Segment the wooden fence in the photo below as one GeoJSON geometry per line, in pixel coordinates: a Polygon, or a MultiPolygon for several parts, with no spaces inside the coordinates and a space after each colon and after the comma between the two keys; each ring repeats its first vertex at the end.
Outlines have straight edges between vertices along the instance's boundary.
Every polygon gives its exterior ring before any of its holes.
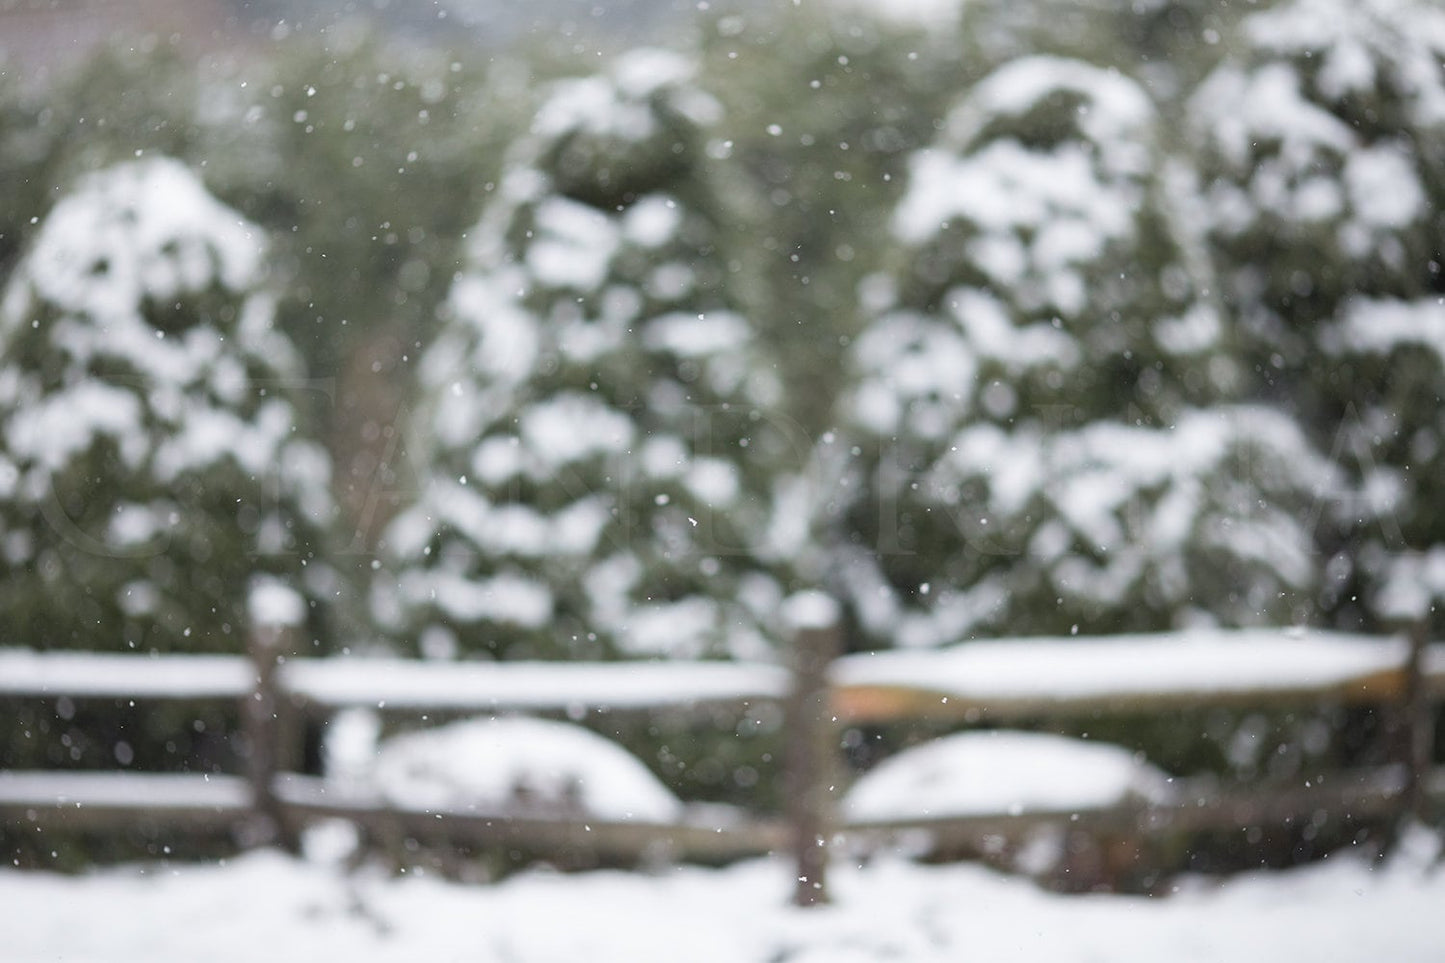
{"type": "Polygon", "coordinates": [[[1278,631],[968,643],[940,652],[837,656],[837,628],[815,618],[797,623],[788,667],[726,663],[449,663],[351,658],[293,659],[285,628],[259,627],[245,656],[158,656],[0,650],[0,697],[151,700],[238,700],[247,750],[245,772],[233,776],[118,772],[0,772],[0,818],[11,826],[104,829],[139,825],[241,829],[253,840],[294,846],[301,828],[325,817],[349,820],[375,839],[525,848],[538,853],[589,852],[608,859],[679,858],[721,859],[789,850],[797,864],[795,901],[801,905],[826,901],[827,850],[839,840],[852,846],[900,833],[925,833],[944,849],[1045,824],[1127,835],[1280,824],[1322,812],[1366,820],[1421,815],[1445,802],[1445,768],[1432,768],[1433,705],[1445,696],[1445,645],[1429,645],[1419,629],[1390,640],[1278,631]],[[410,713],[642,711],[766,705],[783,709],[785,739],[785,813],[773,818],[705,808],[669,825],[472,809],[436,811],[396,805],[376,796],[345,793],[320,778],[297,773],[303,718],[355,706],[410,713]],[[1309,707],[1323,704],[1384,706],[1392,720],[1393,764],[1286,787],[1221,789],[1210,779],[1186,785],[1175,803],[1132,802],[1099,808],[839,823],[836,814],[841,728],[855,724],[933,720],[959,724],[1166,712],[1205,707],[1309,707]]]}

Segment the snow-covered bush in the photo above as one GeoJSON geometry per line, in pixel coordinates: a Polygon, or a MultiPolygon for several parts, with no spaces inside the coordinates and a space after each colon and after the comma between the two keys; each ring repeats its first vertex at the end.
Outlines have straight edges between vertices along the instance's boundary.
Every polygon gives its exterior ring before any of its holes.
{"type": "Polygon", "coordinates": [[[932,438],[978,413],[1002,423],[1060,406],[1079,407],[1086,417],[1136,406],[1145,419],[1169,414],[1189,395],[1213,399],[1226,372],[1197,371],[1196,357],[1221,343],[1219,323],[1198,293],[1199,273],[1188,263],[1156,184],[1160,162],[1155,111],[1143,88],[1117,73],[1062,58],[1036,57],[1012,61],[977,84],[953,110],[941,140],[912,159],[909,187],[893,215],[892,231],[902,262],[891,280],[870,284],[877,319],[859,342],[863,386],[855,410],[864,423],[880,433],[903,429],[932,438]],[[891,391],[871,378],[875,366],[894,371],[899,362],[917,358],[917,372],[891,391]]]}
{"type": "Polygon", "coordinates": [[[258,577],[284,578],[300,589],[320,547],[318,536],[331,510],[327,456],[301,434],[290,395],[304,386],[292,347],[272,328],[272,302],[263,285],[265,243],[258,229],[212,198],[192,172],[175,161],[160,158],[126,163],[86,177],[56,204],[9,283],[0,310],[0,609],[14,644],[59,648],[235,651],[243,646],[248,596],[254,583],[275,596],[276,583],[258,577]]]}
{"type": "Polygon", "coordinates": [[[1234,400],[1240,380],[1219,313],[1207,294],[1210,278],[1165,175],[1155,111],[1142,88],[1118,74],[1072,60],[1040,57],[1016,60],[983,80],[958,105],[939,144],[917,156],[892,228],[903,255],[892,276],[868,281],[863,295],[876,300],[876,317],[855,343],[856,384],[842,414],[852,433],[865,441],[854,519],[863,539],[842,572],[860,621],[873,638],[901,645],[940,645],[979,630],[1013,634],[1160,628],[1196,613],[1233,623],[1263,620],[1279,610],[1281,597],[1314,583],[1306,520],[1293,511],[1328,474],[1289,419],[1262,408],[1202,407],[1234,400]]]}
{"type": "Polygon", "coordinates": [[[714,118],[717,104],[690,81],[690,63],[672,54],[644,48],[622,57],[604,74],[560,82],[550,93],[474,232],[467,264],[453,285],[448,322],[421,364],[425,409],[416,434],[430,443],[425,491],[385,534],[396,572],[377,591],[377,611],[402,637],[431,652],[514,657],[759,655],[766,647],[748,600],[770,600],[776,594],[747,560],[764,515],[769,410],[781,390],[734,298],[721,216],[702,151],[702,126],[714,118]]]}
{"type": "Polygon", "coordinates": [[[1195,121],[1204,212],[1246,369],[1258,372],[1262,395],[1284,401],[1311,430],[1315,445],[1339,464],[1343,481],[1320,508],[1317,535],[1331,575],[1318,605],[1349,625],[1377,616],[1355,602],[1372,599],[1394,568],[1388,558],[1407,549],[1427,549],[1445,539],[1441,478],[1445,433],[1438,400],[1445,375],[1439,339],[1445,319],[1441,257],[1445,242],[1439,211],[1445,199],[1445,175],[1438,160],[1445,151],[1445,15],[1437,4],[1399,0],[1292,0],[1244,20],[1241,45],[1194,94],[1189,113],[1195,121]]]}

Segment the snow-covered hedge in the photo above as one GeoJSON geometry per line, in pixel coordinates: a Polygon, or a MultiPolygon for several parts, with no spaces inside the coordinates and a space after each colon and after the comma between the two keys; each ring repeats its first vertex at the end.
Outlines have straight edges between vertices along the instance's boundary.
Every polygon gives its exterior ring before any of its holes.
{"type": "Polygon", "coordinates": [[[893,230],[901,255],[893,274],[869,282],[864,294],[877,300],[875,317],[855,343],[853,380],[841,412],[852,434],[865,441],[853,522],[867,534],[842,571],[863,627],[877,641],[908,646],[945,644],[976,632],[1024,633],[1162,628],[1197,608],[1222,621],[1246,624],[1288,611],[1278,601],[1316,584],[1311,533],[1299,511],[1332,477],[1293,421],[1265,407],[1237,406],[1243,384],[1193,236],[1166,173],[1160,121],[1144,88],[1118,73],[1061,57],[1015,59],[963,96],[938,143],[914,157],[908,187],[894,214],[893,230]]]}
{"type": "Polygon", "coordinates": [[[701,126],[714,118],[717,104],[691,83],[692,65],[677,55],[644,48],[619,59],[607,74],[561,82],[552,90],[473,235],[468,264],[453,286],[447,323],[422,363],[426,408],[417,433],[431,442],[424,493],[385,535],[396,575],[379,587],[377,610],[384,620],[431,652],[502,655],[757,656],[767,651],[758,616],[778,595],[748,557],[764,515],[768,451],[753,441],[763,412],[780,399],[780,387],[733,292],[716,196],[700,149],[701,126]]]}
{"type": "Polygon", "coordinates": [[[257,573],[271,573],[307,590],[306,572],[322,573],[319,535],[331,512],[328,456],[302,432],[292,395],[305,387],[300,359],[273,325],[272,301],[265,284],[265,240],[260,230],[210,196],[194,173],[177,161],[155,158],[118,165],[87,177],[56,204],[6,288],[0,312],[0,564],[5,568],[0,607],[14,643],[51,647],[237,650],[242,646],[249,586],[257,573]]]}

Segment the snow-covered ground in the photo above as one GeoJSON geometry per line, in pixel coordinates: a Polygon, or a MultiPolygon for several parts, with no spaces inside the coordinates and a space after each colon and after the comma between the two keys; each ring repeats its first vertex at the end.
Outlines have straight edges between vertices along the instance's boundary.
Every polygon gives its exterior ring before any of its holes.
{"type": "Polygon", "coordinates": [[[807,911],[788,908],[789,871],[782,860],[757,860],[722,869],[675,868],[653,874],[601,871],[572,876],[534,870],[491,886],[461,885],[425,877],[392,878],[365,871],[349,879],[328,867],[261,850],[221,866],[159,865],[103,870],[79,877],[0,870],[0,917],[5,932],[0,956],[9,963],[135,963],[267,961],[538,963],[545,961],[740,963],[852,963],[856,961],[1106,961],[1110,963],[1278,963],[1282,961],[1432,963],[1445,959],[1445,872],[1427,869],[1434,841],[1414,837],[1395,860],[1379,868],[1349,854],[1291,872],[1251,874],[1224,881],[1185,879],[1170,897],[1060,896],[973,865],[927,867],[889,860],[834,868],[834,906],[807,911]]]}

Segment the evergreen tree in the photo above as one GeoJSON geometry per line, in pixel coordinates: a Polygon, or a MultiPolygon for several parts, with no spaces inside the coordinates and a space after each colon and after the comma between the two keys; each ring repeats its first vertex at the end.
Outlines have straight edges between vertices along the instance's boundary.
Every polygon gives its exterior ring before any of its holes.
{"type": "Polygon", "coordinates": [[[876,316],[855,344],[856,387],[843,414],[862,445],[851,521],[856,541],[839,573],[863,626],[874,640],[914,646],[956,641],[971,632],[1104,632],[1167,627],[1186,618],[1251,623],[1277,615],[1281,598],[1313,582],[1307,538],[1289,507],[1314,459],[1290,421],[1262,409],[1202,409],[1234,397],[1241,379],[1228,356],[1228,334],[1207,294],[1210,279],[1164,181],[1155,110],[1141,86],[1117,73],[1060,57],[1012,60],[963,96],[937,145],[915,156],[910,183],[891,224],[900,249],[896,269],[864,286],[876,316]]]}
{"type": "Polygon", "coordinates": [[[55,205],[10,281],[0,308],[0,494],[0,608],[17,644],[95,650],[240,651],[247,626],[246,606],[251,591],[277,579],[311,595],[325,590],[325,567],[314,563],[330,508],[327,456],[301,434],[291,395],[302,377],[296,353],[272,325],[272,299],[264,287],[262,232],[216,201],[186,167],[167,158],[121,164],[85,178],[55,205]]]}
{"type": "MultiPolygon", "coordinates": [[[[1445,315],[1440,303],[1445,232],[1438,215],[1445,196],[1445,15],[1437,5],[1406,0],[1295,0],[1246,19],[1240,47],[1203,84],[1190,102],[1198,127],[1202,197],[1231,319],[1241,334],[1241,357],[1257,379],[1257,392],[1291,411],[1338,467],[1339,484],[1320,504],[1315,534],[1330,575],[1314,606],[1322,620],[1344,627],[1378,624],[1369,604],[1390,580],[1394,556],[1428,550],[1445,540],[1442,477],[1445,428],[1438,403],[1445,384],[1440,335],[1445,315]]],[[[1419,566],[1406,562],[1407,579],[1421,578],[1419,566]]]]}
{"type": "Polygon", "coordinates": [[[561,81],[547,97],[472,236],[469,263],[453,285],[447,326],[422,363],[423,389],[430,398],[417,435],[432,440],[431,473],[419,503],[398,517],[386,536],[397,567],[395,582],[378,592],[378,611],[405,637],[419,639],[424,651],[501,657],[761,655],[768,651],[756,616],[777,592],[752,569],[747,556],[766,513],[762,495],[772,443],[766,414],[780,399],[779,378],[758,355],[749,319],[739,311],[732,289],[733,264],[720,243],[719,206],[704,153],[703,125],[715,118],[717,103],[690,82],[691,65],[680,56],[645,48],[620,57],[605,74],[561,81]]]}

